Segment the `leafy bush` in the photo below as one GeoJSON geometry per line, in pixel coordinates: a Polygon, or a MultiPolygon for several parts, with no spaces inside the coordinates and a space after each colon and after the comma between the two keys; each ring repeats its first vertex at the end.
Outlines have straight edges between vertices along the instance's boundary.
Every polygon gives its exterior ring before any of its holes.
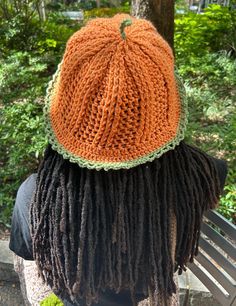
{"type": "Polygon", "coordinates": [[[218,209],[219,212],[223,215],[230,221],[234,223],[236,223],[236,193],[235,174],[235,167],[234,169],[230,169],[228,175],[227,184],[224,189],[225,191],[225,195],[221,198],[220,205],[218,209]]]}
{"type": "Polygon", "coordinates": [[[47,56],[34,56],[27,52],[23,52],[14,52],[9,55],[7,59],[0,59],[0,104],[8,104],[17,100],[28,99],[26,98],[31,97],[31,99],[35,99],[41,97],[45,91],[46,85],[49,79],[50,70],[48,66],[53,65],[50,61],[51,59],[47,56]]]}
{"type": "Polygon", "coordinates": [[[9,53],[11,54],[13,50],[25,52],[38,52],[41,54],[52,50],[56,56],[64,51],[65,44],[68,39],[73,33],[81,27],[81,25],[65,17],[58,13],[49,12],[47,21],[42,21],[39,16],[34,11],[29,8],[25,9],[28,15],[24,15],[24,11],[19,14],[17,10],[6,8],[7,15],[2,13],[0,8],[0,57],[4,58],[8,57],[9,53]]]}
{"type": "Polygon", "coordinates": [[[221,50],[226,50],[230,52],[236,52],[236,11],[219,5],[210,5],[204,12],[204,14],[197,14],[190,12],[186,14],[178,16],[175,20],[175,48],[177,59],[185,61],[194,57],[199,57],[210,52],[215,52],[221,50]]]}
{"type": "Polygon", "coordinates": [[[183,64],[179,66],[179,72],[184,80],[190,107],[189,133],[187,135],[188,139],[192,138],[202,144],[206,143],[209,151],[209,144],[214,140],[214,144],[212,149],[217,150],[224,142],[224,149],[226,144],[224,139],[227,139],[227,148],[226,157],[232,160],[233,148],[235,144],[235,140],[233,137],[233,120],[235,120],[234,112],[235,102],[235,92],[236,80],[233,72],[236,71],[236,61],[223,53],[210,53],[202,57],[191,59],[190,64],[183,64]],[[204,142],[200,136],[204,134],[207,136],[204,142]],[[190,126],[192,122],[194,126],[190,126]]]}
{"type": "Polygon", "coordinates": [[[221,200],[219,210],[227,218],[236,223],[236,217],[235,213],[236,209],[235,192],[236,187],[234,180],[236,173],[235,149],[236,145],[235,134],[236,124],[235,105],[236,101],[235,96],[236,81],[235,77],[236,65],[236,61],[228,56],[225,52],[219,53],[209,53],[202,57],[192,57],[190,62],[183,64],[184,60],[183,58],[179,67],[179,72],[184,80],[189,106],[189,123],[186,135],[186,140],[200,147],[210,155],[227,160],[229,171],[225,189],[225,193],[221,200]]]}
{"type": "Polygon", "coordinates": [[[67,25],[63,24],[60,24],[61,20],[60,18],[56,23],[57,15],[56,17],[54,13],[54,17],[52,14],[49,18],[42,26],[42,35],[38,37],[38,42],[37,44],[38,50],[41,54],[49,51],[53,52],[55,56],[54,59],[55,62],[58,62],[62,55],[66,45],[66,43],[70,36],[81,27],[81,25],[77,23],[73,23],[72,21],[67,18],[62,18],[63,21],[67,20],[68,21],[67,25]]]}
{"type": "Polygon", "coordinates": [[[175,22],[176,26],[175,39],[176,62],[180,73],[184,79],[189,105],[190,114],[186,140],[200,147],[208,153],[219,158],[223,158],[227,161],[229,170],[225,188],[225,192],[220,202],[219,211],[227,218],[236,224],[236,210],[235,189],[236,164],[234,154],[236,146],[235,135],[236,124],[235,105],[236,101],[235,96],[236,81],[235,77],[236,65],[235,57],[236,55],[236,11],[228,8],[217,5],[211,5],[204,12],[204,14],[195,14],[190,12],[186,14],[177,16],[175,22]]]}
{"type": "Polygon", "coordinates": [[[13,17],[9,20],[4,19],[0,21],[0,57],[7,57],[9,50],[15,50],[30,51],[37,50],[38,46],[37,45],[38,40],[42,35],[41,25],[38,19],[34,18],[27,20],[20,15],[18,15],[13,17]]]}
{"type": "MultiPolygon", "coordinates": [[[[79,9],[85,10],[89,10],[93,9],[97,7],[97,3],[96,0],[82,0],[80,1],[71,3],[68,5],[62,4],[60,8],[60,10],[81,10],[79,9]]],[[[101,0],[100,2],[102,4],[103,4],[101,0]]]]}
{"type": "Polygon", "coordinates": [[[97,17],[111,17],[118,13],[130,13],[130,7],[128,6],[124,6],[122,7],[104,8],[99,9],[97,8],[87,11],[84,12],[84,16],[85,20],[97,17]]]}
{"type": "Polygon", "coordinates": [[[67,40],[81,25],[75,23],[67,19],[65,24],[58,20],[56,14],[49,14],[48,20],[43,22],[37,12],[36,7],[37,1],[33,0],[27,1],[27,6],[25,1],[16,0],[15,2],[6,1],[0,4],[0,119],[1,123],[0,128],[0,139],[1,143],[0,152],[0,180],[2,183],[0,187],[0,222],[7,224],[9,223],[16,192],[20,184],[28,175],[36,170],[41,156],[46,144],[45,136],[43,125],[42,110],[46,87],[51,75],[55,72],[57,65],[61,59],[67,40]]]}
{"type": "Polygon", "coordinates": [[[57,53],[62,53],[65,47],[65,43],[72,34],[81,27],[81,25],[73,22],[64,17],[58,20],[58,24],[51,20],[55,20],[55,14],[51,14],[49,20],[42,23],[36,19],[31,20],[30,25],[29,23],[25,24],[21,17],[17,16],[10,21],[5,22],[0,25],[0,56],[5,59],[13,50],[25,52],[38,52],[41,54],[49,51],[53,51],[57,57],[57,53]],[[65,20],[67,20],[67,25],[65,25],[65,20]]]}
{"type": "Polygon", "coordinates": [[[41,156],[46,144],[45,136],[43,125],[42,110],[46,87],[50,77],[55,72],[57,65],[61,59],[67,40],[81,25],[75,23],[69,20],[64,25],[54,14],[49,14],[48,20],[43,22],[37,12],[37,1],[33,0],[27,1],[27,6],[25,1],[16,0],[15,2],[6,1],[0,4],[0,119],[1,123],[0,128],[0,139],[1,143],[0,152],[0,180],[2,183],[0,187],[0,222],[7,224],[9,223],[16,192],[20,184],[28,175],[36,170],[41,156]]]}
{"type": "Polygon", "coordinates": [[[35,172],[38,166],[39,158],[42,154],[47,142],[45,137],[42,113],[42,104],[29,101],[30,100],[22,100],[1,108],[0,113],[1,122],[0,129],[0,140],[1,144],[0,151],[0,179],[1,183],[0,188],[0,221],[8,225],[11,214],[16,192],[23,180],[31,173],[35,172]]]}

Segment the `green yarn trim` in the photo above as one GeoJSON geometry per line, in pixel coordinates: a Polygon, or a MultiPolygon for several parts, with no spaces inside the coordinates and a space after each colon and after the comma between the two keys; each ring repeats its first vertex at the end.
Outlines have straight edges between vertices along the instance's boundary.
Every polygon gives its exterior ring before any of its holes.
{"type": "Polygon", "coordinates": [[[139,165],[147,162],[151,162],[155,159],[158,158],[166,152],[175,148],[184,138],[184,133],[186,129],[188,113],[187,101],[186,96],[185,90],[182,82],[176,70],[175,74],[181,101],[181,111],[179,123],[176,135],[173,139],[166,143],[161,147],[148,154],[138,158],[129,161],[119,162],[101,162],[89,160],[83,158],[75,155],[64,148],[64,146],[59,143],[54,133],[50,119],[50,114],[51,98],[54,86],[53,86],[59,74],[61,64],[59,64],[56,72],[53,77],[48,86],[44,110],[45,124],[46,133],[49,141],[53,149],[63,156],[63,158],[68,160],[73,163],[77,163],[80,167],[99,170],[103,169],[107,171],[111,169],[115,170],[124,169],[129,169],[139,165]]]}
{"type": "Polygon", "coordinates": [[[64,305],[62,301],[54,294],[52,293],[40,302],[40,306],[62,306],[64,305]]]}

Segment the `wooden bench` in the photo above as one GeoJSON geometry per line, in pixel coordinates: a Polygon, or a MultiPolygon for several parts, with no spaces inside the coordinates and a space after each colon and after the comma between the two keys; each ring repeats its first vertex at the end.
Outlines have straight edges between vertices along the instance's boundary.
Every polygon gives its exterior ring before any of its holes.
{"type": "Polygon", "coordinates": [[[199,253],[193,264],[189,264],[188,267],[209,290],[212,294],[214,298],[224,306],[236,306],[236,249],[235,245],[236,239],[236,226],[231,223],[218,213],[214,211],[209,211],[205,216],[201,231],[201,237],[199,243],[199,253]]]}

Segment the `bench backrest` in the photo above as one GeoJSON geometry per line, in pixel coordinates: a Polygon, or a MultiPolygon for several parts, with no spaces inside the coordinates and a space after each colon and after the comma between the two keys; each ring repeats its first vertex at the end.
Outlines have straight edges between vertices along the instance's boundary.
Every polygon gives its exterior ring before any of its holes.
{"type": "Polygon", "coordinates": [[[217,212],[213,211],[209,211],[205,215],[201,230],[201,237],[199,243],[199,252],[193,264],[189,264],[189,268],[210,291],[215,299],[219,301],[224,306],[236,306],[236,249],[235,245],[236,239],[236,226],[231,223],[217,212]]]}

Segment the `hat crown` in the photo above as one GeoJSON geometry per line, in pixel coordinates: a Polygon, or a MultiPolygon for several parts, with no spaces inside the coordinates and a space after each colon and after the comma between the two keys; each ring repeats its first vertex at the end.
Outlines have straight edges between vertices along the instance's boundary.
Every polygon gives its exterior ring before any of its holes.
{"type": "Polygon", "coordinates": [[[83,166],[98,169],[110,169],[129,168],[148,160],[152,160],[167,150],[183,136],[183,131],[179,132],[179,128],[185,118],[181,118],[182,108],[177,86],[174,75],[174,62],[172,52],[169,46],[157,32],[150,22],[133,18],[128,15],[120,14],[108,19],[100,18],[92,20],[83,28],[72,36],[68,42],[62,62],[49,90],[48,105],[45,110],[48,121],[49,140],[63,156],[83,166]],[[124,28],[125,38],[121,36],[120,27],[122,22],[129,18],[133,24],[124,28]]]}

